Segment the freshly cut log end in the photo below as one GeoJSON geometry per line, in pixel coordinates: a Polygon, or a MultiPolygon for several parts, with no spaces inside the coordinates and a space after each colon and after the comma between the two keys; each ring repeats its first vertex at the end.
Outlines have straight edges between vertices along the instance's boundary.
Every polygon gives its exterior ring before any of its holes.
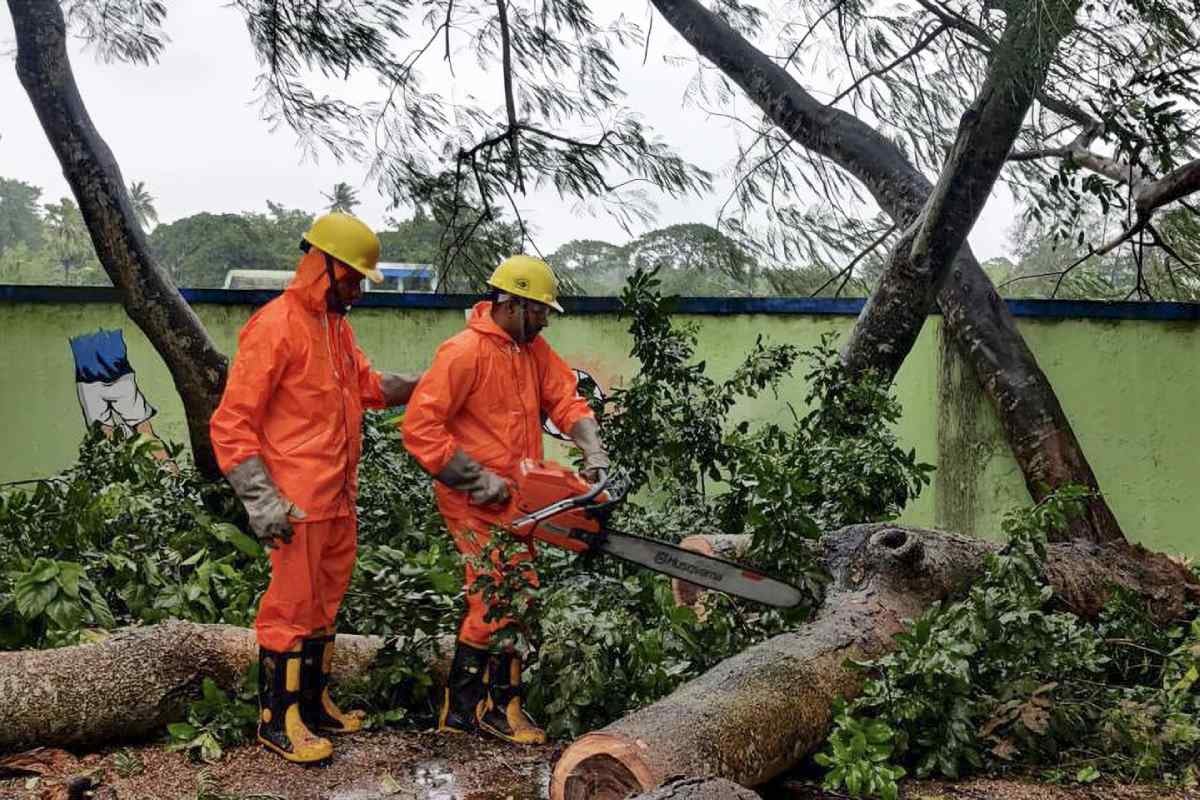
{"type": "MultiPolygon", "coordinates": [[[[734,562],[747,563],[746,555],[750,550],[753,538],[748,534],[704,533],[689,536],[680,541],[679,546],[684,549],[734,562]]],[[[691,608],[703,616],[705,610],[702,601],[710,590],[678,578],[672,578],[671,583],[673,598],[676,605],[691,608]]]]}
{"type": "Polygon", "coordinates": [[[636,795],[628,800],[761,800],[760,795],[738,784],[722,778],[698,778],[690,777],[672,779],[652,791],[636,795]]]}
{"type": "Polygon", "coordinates": [[[650,789],[659,784],[662,778],[654,773],[640,755],[645,749],[645,744],[624,736],[599,732],[588,734],[573,743],[556,764],[551,782],[551,800],[617,800],[628,797],[632,793],[650,789]]]}

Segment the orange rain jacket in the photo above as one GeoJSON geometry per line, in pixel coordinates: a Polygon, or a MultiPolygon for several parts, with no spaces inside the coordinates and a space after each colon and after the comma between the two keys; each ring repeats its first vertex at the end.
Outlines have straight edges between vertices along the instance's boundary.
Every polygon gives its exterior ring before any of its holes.
{"type": "MultiPolygon", "coordinates": [[[[444,342],[418,384],[405,411],[403,435],[405,446],[425,470],[435,475],[443,469],[459,447],[486,468],[503,477],[512,477],[521,458],[543,458],[542,414],[546,413],[559,429],[568,433],[580,419],[594,416],[585,400],[578,396],[576,375],[540,335],[527,345],[519,345],[491,319],[491,302],[476,303],[468,320],[467,329],[444,342]]],[[[473,515],[466,494],[434,482],[440,508],[447,519],[473,515]]]]}
{"type": "Polygon", "coordinates": [[[281,493],[307,514],[306,523],[354,514],[357,494],[357,472],[361,451],[361,422],[364,408],[385,408],[381,379],[357,345],[353,331],[344,316],[326,310],[325,255],[314,247],[301,260],[294,278],[284,293],[258,310],[240,331],[238,347],[222,400],[210,423],[211,438],[220,468],[225,474],[254,454],[260,454],[281,493]]]}

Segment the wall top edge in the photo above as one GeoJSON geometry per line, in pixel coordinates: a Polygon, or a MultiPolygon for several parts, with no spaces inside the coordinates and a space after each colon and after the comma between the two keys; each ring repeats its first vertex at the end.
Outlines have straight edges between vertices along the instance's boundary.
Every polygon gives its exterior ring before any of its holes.
{"type": "MultiPolygon", "coordinates": [[[[1200,303],[1152,302],[1115,302],[1064,300],[1010,299],[1005,301],[1013,316],[1030,318],[1200,321],[1200,303]]],[[[857,316],[863,308],[864,299],[789,297],[687,297],[676,300],[675,312],[702,315],[784,315],[857,316]]],[[[111,287],[0,285],[0,305],[25,303],[68,304],[100,303],[121,304],[119,293],[111,287]]],[[[367,292],[355,306],[361,308],[390,308],[408,310],[459,310],[468,308],[480,299],[477,295],[367,292]]],[[[276,296],[279,292],[263,290],[182,289],[181,294],[190,305],[260,306],[276,296]]],[[[622,309],[617,297],[560,297],[566,312],[576,314],[615,314],[622,309]]]]}

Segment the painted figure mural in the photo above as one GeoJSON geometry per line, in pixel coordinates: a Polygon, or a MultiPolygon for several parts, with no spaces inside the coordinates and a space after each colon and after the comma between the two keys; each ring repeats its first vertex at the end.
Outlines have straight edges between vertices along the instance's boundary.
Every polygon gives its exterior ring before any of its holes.
{"type": "MultiPolygon", "coordinates": [[[[103,433],[109,437],[119,428],[127,437],[138,434],[158,440],[151,421],[158,410],[148,402],[138,386],[135,371],[130,363],[122,329],[110,330],[101,329],[93,333],[83,334],[69,339],[75,366],[75,379],[78,399],[85,424],[89,429],[98,423],[103,433]]],[[[160,447],[154,451],[155,457],[165,460],[169,455],[160,447]]]]}

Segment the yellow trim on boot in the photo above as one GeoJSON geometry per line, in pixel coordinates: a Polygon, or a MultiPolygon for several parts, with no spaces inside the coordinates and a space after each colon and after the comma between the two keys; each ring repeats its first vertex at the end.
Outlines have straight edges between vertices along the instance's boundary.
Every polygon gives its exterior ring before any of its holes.
{"type": "MultiPolygon", "coordinates": [[[[291,703],[284,712],[283,732],[292,746],[290,753],[260,735],[257,738],[267,749],[294,763],[313,763],[329,758],[333,750],[332,743],[327,739],[314,735],[304,724],[300,715],[299,703],[291,703]]],[[[299,692],[301,663],[299,659],[292,658],[287,662],[285,674],[285,690],[292,693],[299,692]]],[[[270,709],[264,709],[259,717],[264,722],[270,722],[270,709]]]]}
{"type": "Polygon", "coordinates": [[[366,714],[361,710],[353,710],[346,712],[341,711],[332,699],[327,688],[322,693],[320,700],[324,713],[340,722],[340,728],[326,727],[321,728],[322,732],[339,733],[353,733],[362,729],[366,714]]]}
{"type": "MultiPolygon", "coordinates": [[[[340,723],[341,728],[321,727],[321,731],[333,733],[353,733],[362,729],[366,715],[363,710],[352,710],[344,712],[334,703],[327,687],[322,692],[320,703],[325,713],[340,723]]],[[[322,674],[326,676],[331,675],[335,645],[335,634],[329,633],[330,638],[325,644],[322,654],[322,674]]]]}
{"type": "Polygon", "coordinates": [[[514,744],[527,745],[544,744],[546,740],[546,735],[544,730],[536,725],[526,712],[522,709],[520,698],[514,698],[510,700],[505,711],[506,720],[512,734],[508,734],[487,723],[485,716],[486,712],[494,710],[495,706],[490,697],[485,702],[484,711],[479,716],[479,725],[482,730],[495,737],[514,744]]]}
{"type": "Polygon", "coordinates": [[[327,739],[314,735],[303,723],[300,716],[299,705],[294,703],[287,708],[284,718],[284,730],[293,747],[290,753],[261,736],[257,737],[260,743],[273,752],[294,763],[312,763],[321,761],[331,757],[333,750],[332,743],[327,739]]]}
{"type": "Polygon", "coordinates": [[[444,687],[443,702],[439,713],[437,731],[438,733],[465,734],[466,731],[447,725],[447,721],[450,708],[450,691],[449,687],[444,687]]]}

